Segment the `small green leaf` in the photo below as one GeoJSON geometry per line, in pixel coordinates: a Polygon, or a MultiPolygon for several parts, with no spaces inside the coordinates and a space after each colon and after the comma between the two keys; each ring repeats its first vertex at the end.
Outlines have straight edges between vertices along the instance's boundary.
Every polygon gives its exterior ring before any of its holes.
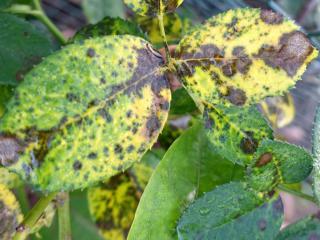
{"type": "Polygon", "coordinates": [[[171,107],[170,110],[170,114],[176,115],[180,115],[189,113],[193,112],[197,110],[197,107],[193,100],[189,94],[184,88],[180,88],[173,92],[172,97],[171,107]]]}
{"type": "Polygon", "coordinates": [[[122,1],[118,0],[85,0],[82,2],[82,6],[85,14],[87,18],[90,23],[96,23],[103,19],[103,18],[107,16],[110,17],[119,17],[124,18],[125,14],[124,6],[122,1]]]}
{"type": "Polygon", "coordinates": [[[124,0],[125,4],[127,4],[129,8],[130,8],[136,13],[140,15],[147,16],[154,16],[165,13],[166,12],[173,12],[180,5],[181,5],[184,0],[157,0],[159,1],[151,0],[124,0]]]}
{"type": "MultiPolygon", "coordinates": [[[[165,32],[166,32],[166,36],[168,43],[172,44],[176,44],[181,38],[186,31],[190,28],[191,24],[189,20],[187,19],[182,19],[178,14],[174,13],[172,14],[165,15],[163,19],[165,32]]],[[[147,35],[150,42],[156,45],[164,44],[163,43],[163,39],[162,39],[159,27],[159,22],[158,18],[152,18],[144,16],[138,16],[136,20],[147,35]]]]}
{"type": "Polygon", "coordinates": [[[315,215],[317,216],[309,216],[299,221],[288,226],[281,231],[275,239],[276,240],[315,240],[320,239],[320,225],[319,216],[315,215]]]}
{"type": "Polygon", "coordinates": [[[305,149],[280,141],[264,140],[259,147],[252,162],[252,168],[249,172],[248,182],[249,182],[252,188],[261,191],[270,191],[279,184],[282,183],[288,184],[301,182],[308,177],[312,170],[312,157],[305,149]]]}
{"type": "Polygon", "coordinates": [[[145,36],[139,26],[132,22],[118,18],[105,17],[104,19],[93,25],[88,25],[78,31],[71,41],[72,42],[76,42],[85,40],[85,39],[105,36],[110,35],[125,35],[125,34],[137,36],[144,38],[145,36]]]}
{"type": "Polygon", "coordinates": [[[266,121],[256,108],[255,106],[245,108],[231,107],[228,108],[221,106],[212,107],[209,105],[205,107],[204,114],[204,118],[206,129],[208,132],[208,137],[213,144],[217,152],[231,161],[241,165],[245,165],[250,163],[256,150],[263,139],[273,138],[271,129],[266,121]]]}
{"type": "Polygon", "coordinates": [[[223,103],[227,105],[246,106],[256,103],[268,96],[276,96],[281,95],[295,84],[300,79],[308,64],[318,55],[318,51],[313,47],[308,39],[291,20],[285,19],[280,15],[267,10],[244,8],[246,9],[233,9],[212,18],[182,39],[176,51],[177,58],[176,63],[179,73],[183,80],[184,84],[194,96],[205,102],[212,104],[223,103]]]}
{"type": "Polygon", "coordinates": [[[5,239],[3,240],[9,239],[7,240],[12,239],[16,231],[16,229],[21,222],[23,218],[20,208],[19,204],[16,199],[14,195],[5,185],[1,184],[0,185],[0,223],[1,221],[0,228],[0,239],[5,239]]]}
{"type": "Polygon", "coordinates": [[[276,236],[281,226],[283,218],[283,206],[280,198],[271,201],[261,206],[264,200],[259,197],[257,193],[247,188],[246,184],[239,182],[234,182],[217,187],[213,192],[207,193],[192,204],[190,206],[183,215],[178,224],[177,228],[179,239],[227,239],[254,240],[258,239],[271,240],[276,236]]]}
{"type": "Polygon", "coordinates": [[[320,108],[318,107],[315,118],[314,128],[313,137],[313,152],[314,158],[313,162],[314,170],[314,189],[315,195],[318,201],[320,201],[320,108]]]}
{"type": "Polygon", "coordinates": [[[10,14],[0,13],[0,85],[17,85],[22,80],[24,76],[33,66],[41,61],[43,57],[48,55],[52,52],[53,46],[43,33],[36,29],[34,26],[22,19],[10,14]]]}
{"type": "Polygon", "coordinates": [[[216,154],[212,148],[210,143],[207,139],[202,125],[197,123],[182,135],[170,148],[163,158],[153,174],[143,194],[136,213],[135,218],[128,237],[129,240],[142,239],[158,239],[160,235],[162,239],[178,239],[175,230],[177,221],[184,210],[194,199],[218,185],[237,179],[242,178],[243,170],[240,166],[235,165],[216,154]]]}
{"type": "Polygon", "coordinates": [[[9,111],[4,115],[0,122],[0,133],[7,137],[0,138],[0,156],[1,164],[16,172],[39,189],[46,191],[56,191],[69,190],[87,187],[125,170],[140,159],[147,150],[153,145],[166,122],[170,105],[171,94],[168,82],[164,75],[163,66],[163,60],[151,47],[149,43],[140,38],[127,35],[121,36],[111,36],[86,40],[82,43],[69,45],[49,57],[30,72],[16,90],[15,95],[8,104],[9,111]]]}

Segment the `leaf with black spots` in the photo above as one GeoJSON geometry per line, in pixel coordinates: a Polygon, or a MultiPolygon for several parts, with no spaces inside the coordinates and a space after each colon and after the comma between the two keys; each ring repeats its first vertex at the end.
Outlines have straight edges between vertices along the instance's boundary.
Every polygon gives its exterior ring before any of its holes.
{"type": "Polygon", "coordinates": [[[317,215],[313,216],[309,216],[304,218],[300,220],[295,223],[291,224],[285,228],[279,233],[275,239],[276,240],[315,240],[320,239],[320,229],[319,212],[317,215]]]}
{"type": "Polygon", "coordinates": [[[208,104],[204,109],[204,120],[209,139],[213,144],[217,152],[231,161],[241,165],[246,165],[250,163],[256,150],[263,139],[273,139],[272,131],[267,122],[256,108],[255,106],[248,107],[244,108],[232,107],[225,108],[223,105],[212,107],[208,104]]]}
{"type": "Polygon", "coordinates": [[[118,18],[105,17],[104,19],[93,25],[88,25],[79,30],[76,34],[71,40],[71,42],[77,42],[82,41],[86,39],[91,38],[101,37],[109,35],[124,35],[128,34],[129,35],[138,36],[144,38],[145,36],[144,34],[138,25],[133,22],[132,22],[118,18]]]}
{"type": "Polygon", "coordinates": [[[167,118],[171,96],[169,85],[164,73],[165,69],[163,61],[152,49],[149,43],[140,38],[127,35],[121,36],[110,36],[86,40],[82,43],[71,44],[49,57],[30,72],[16,90],[15,95],[8,104],[9,111],[4,115],[0,122],[0,156],[1,164],[7,166],[10,170],[18,173],[25,180],[29,181],[38,189],[45,191],[63,191],[84,188],[97,183],[125,170],[140,159],[147,150],[153,145],[162,129],[167,118]]]}
{"type": "Polygon", "coordinates": [[[21,222],[23,218],[20,208],[19,204],[16,199],[14,195],[5,185],[1,184],[0,185],[0,223],[1,221],[0,228],[0,239],[8,240],[13,238],[14,234],[16,233],[16,229],[21,222]]]}
{"type": "Polygon", "coordinates": [[[259,191],[271,191],[279,184],[285,184],[298,183],[306,179],[312,171],[312,156],[303,148],[280,141],[264,140],[260,145],[255,154],[251,165],[248,170],[248,174],[247,181],[251,187],[259,191]]]}
{"type": "Polygon", "coordinates": [[[124,0],[125,4],[130,8],[136,13],[140,15],[147,16],[154,16],[168,12],[173,12],[180,5],[181,5],[184,0],[124,0]]]}
{"type": "Polygon", "coordinates": [[[190,205],[181,218],[178,224],[177,228],[179,240],[186,239],[226,239],[255,240],[259,239],[272,240],[276,236],[280,229],[283,219],[283,206],[280,198],[274,198],[264,204],[264,200],[259,197],[258,192],[251,191],[244,183],[238,182],[231,182],[231,183],[220,186],[200,198],[190,205]]]}
{"type": "Polygon", "coordinates": [[[313,47],[308,39],[293,22],[276,13],[266,10],[244,8],[246,9],[234,9],[213,17],[182,39],[176,50],[176,57],[175,64],[186,88],[200,101],[212,104],[224,103],[226,105],[245,106],[257,103],[268,96],[276,96],[281,95],[290,88],[294,86],[306,69],[307,65],[318,55],[318,51],[313,47]]]}
{"type": "Polygon", "coordinates": [[[196,198],[211,190],[215,187],[233,180],[242,179],[244,170],[241,166],[233,164],[220,156],[211,148],[211,144],[207,138],[203,126],[198,122],[177,139],[169,149],[152,175],[150,180],[143,194],[138,207],[133,224],[129,233],[128,240],[143,239],[159,239],[159,235],[163,239],[177,239],[177,234],[175,230],[178,219],[188,205],[196,198]]]}
{"type": "Polygon", "coordinates": [[[38,30],[32,25],[26,21],[13,15],[4,13],[0,13],[0,85],[16,85],[23,80],[24,77],[32,67],[42,61],[42,58],[52,53],[53,47],[49,39],[45,37],[45,34],[38,30]]]}

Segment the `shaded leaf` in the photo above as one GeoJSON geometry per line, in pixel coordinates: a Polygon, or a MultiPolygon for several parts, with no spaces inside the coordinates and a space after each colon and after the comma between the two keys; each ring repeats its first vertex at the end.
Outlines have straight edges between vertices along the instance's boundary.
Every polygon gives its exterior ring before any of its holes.
{"type": "Polygon", "coordinates": [[[314,189],[315,195],[318,201],[320,201],[320,110],[319,106],[318,106],[316,114],[315,119],[313,134],[313,149],[312,149],[314,157],[313,163],[314,169],[314,177],[313,175],[314,181],[314,189]]]}
{"type": "MultiPolygon", "coordinates": [[[[180,18],[178,14],[175,13],[171,14],[165,15],[163,19],[164,23],[164,27],[166,34],[167,41],[170,43],[178,43],[178,42],[186,31],[190,28],[191,24],[189,20],[180,18]]],[[[158,44],[163,44],[163,40],[159,29],[159,25],[158,18],[153,18],[141,16],[139,16],[136,20],[147,35],[150,42],[157,45],[158,44]]]]}
{"type": "Polygon", "coordinates": [[[282,128],[290,124],[294,120],[295,114],[295,109],[294,100],[291,94],[289,93],[288,93],[283,96],[279,97],[275,97],[264,100],[261,104],[261,107],[264,113],[273,126],[274,126],[278,128],[282,128]]]}
{"type": "Polygon", "coordinates": [[[222,106],[210,107],[209,105],[205,107],[204,114],[204,120],[209,139],[212,141],[216,151],[231,161],[241,165],[245,165],[250,163],[252,158],[260,143],[264,139],[273,139],[272,130],[266,121],[256,108],[255,106],[245,108],[231,107],[227,108],[222,106]]]}
{"type": "Polygon", "coordinates": [[[170,114],[179,115],[193,112],[197,110],[197,107],[193,100],[189,94],[184,88],[180,88],[173,92],[172,97],[171,107],[170,110],[170,114]]]}
{"type": "Polygon", "coordinates": [[[110,35],[125,35],[125,34],[137,36],[144,38],[145,36],[141,29],[140,30],[139,26],[132,22],[118,18],[105,17],[105,18],[100,21],[96,24],[92,25],[91,24],[84,27],[78,31],[71,41],[72,42],[76,42],[85,40],[85,39],[105,36],[110,35]]]}
{"type": "Polygon", "coordinates": [[[12,2],[12,0],[1,0],[0,3],[0,9],[5,8],[9,6],[10,6],[10,5],[12,2]]]}
{"type": "Polygon", "coordinates": [[[23,218],[20,208],[19,204],[16,199],[14,195],[5,185],[1,184],[0,185],[0,222],[1,220],[0,229],[0,239],[5,239],[3,240],[9,239],[7,240],[12,239],[16,231],[16,227],[20,224],[23,218]]]}
{"type": "Polygon", "coordinates": [[[4,135],[0,139],[0,154],[1,164],[18,173],[26,180],[30,181],[36,188],[46,191],[54,191],[69,190],[86,187],[108,178],[126,169],[141,158],[156,140],[167,118],[171,95],[168,82],[163,73],[163,60],[152,50],[147,42],[137,37],[126,35],[122,36],[111,36],[87,40],[80,44],[71,44],[49,57],[28,74],[23,83],[19,85],[15,94],[8,105],[9,110],[0,122],[0,132],[4,135]],[[2,146],[10,146],[6,150],[2,146]]]}
{"type": "Polygon", "coordinates": [[[213,150],[209,141],[207,140],[203,126],[198,123],[183,134],[170,148],[163,158],[153,174],[143,194],[138,207],[133,224],[129,233],[128,239],[158,239],[159,235],[163,239],[176,239],[177,237],[175,229],[177,221],[184,210],[194,199],[218,185],[237,179],[242,178],[243,170],[240,166],[235,165],[216,154],[213,150]]]}
{"type": "Polygon", "coordinates": [[[304,149],[294,145],[279,141],[264,140],[259,147],[252,162],[252,168],[249,172],[248,182],[250,183],[251,187],[260,191],[270,191],[279,184],[282,183],[288,184],[301,182],[308,177],[312,170],[312,156],[304,149]]]}
{"type": "Polygon", "coordinates": [[[278,240],[315,240],[320,239],[320,225],[319,216],[309,216],[297,222],[290,225],[285,228],[279,233],[275,239],[278,240]]]}
{"type": "Polygon", "coordinates": [[[153,0],[124,0],[125,4],[127,4],[129,8],[130,8],[136,13],[140,15],[149,16],[155,16],[161,14],[159,13],[171,12],[175,11],[175,9],[185,0],[161,0],[157,1],[153,0]]]}
{"type": "Polygon", "coordinates": [[[258,195],[258,193],[248,189],[244,183],[238,182],[234,182],[217,187],[213,192],[207,193],[190,205],[180,220],[177,228],[179,239],[232,239],[251,240],[264,239],[262,240],[274,239],[281,226],[283,218],[283,206],[280,198],[272,200],[262,206],[263,200],[258,195]]]}
{"type": "Polygon", "coordinates": [[[280,95],[295,85],[305,70],[308,63],[318,55],[318,51],[314,49],[308,39],[293,22],[276,13],[267,10],[247,9],[234,9],[211,18],[207,22],[185,37],[180,43],[176,51],[177,59],[176,64],[185,85],[193,95],[202,101],[212,104],[223,103],[227,105],[233,105],[242,106],[256,103],[268,96],[275,96],[280,95]]]}
{"type": "Polygon", "coordinates": [[[82,7],[87,18],[90,23],[96,23],[103,19],[103,18],[107,16],[110,17],[121,17],[123,18],[125,13],[123,3],[122,1],[108,0],[86,0],[82,1],[82,7]]]}
{"type": "Polygon", "coordinates": [[[14,91],[14,88],[12,86],[4,85],[0,85],[0,117],[1,118],[4,113],[6,109],[6,105],[8,101],[12,96],[14,91]]]}
{"type": "Polygon", "coordinates": [[[33,66],[41,61],[43,57],[52,53],[53,46],[43,33],[38,30],[32,25],[22,19],[10,14],[0,13],[0,85],[17,85],[21,80],[22,82],[24,76],[33,66]]]}

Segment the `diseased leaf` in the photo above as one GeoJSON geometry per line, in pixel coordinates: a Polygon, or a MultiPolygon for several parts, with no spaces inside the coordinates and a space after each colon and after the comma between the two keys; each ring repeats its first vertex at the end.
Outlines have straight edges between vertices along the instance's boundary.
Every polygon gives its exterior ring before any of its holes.
{"type": "Polygon", "coordinates": [[[19,204],[16,199],[14,195],[5,185],[1,184],[0,185],[0,223],[1,221],[0,228],[0,239],[7,240],[12,239],[16,231],[16,227],[21,223],[23,216],[22,216],[19,204]]]}
{"type": "Polygon", "coordinates": [[[76,34],[71,41],[72,42],[77,42],[85,40],[85,39],[105,36],[110,35],[125,35],[125,34],[137,36],[144,38],[145,36],[141,29],[140,30],[139,26],[132,22],[118,18],[105,17],[104,19],[93,25],[88,25],[79,30],[76,34]]]}
{"type": "Polygon", "coordinates": [[[140,38],[125,35],[123,36],[111,36],[87,40],[80,44],[69,45],[49,57],[28,74],[23,82],[17,89],[15,95],[8,104],[8,111],[1,120],[0,125],[0,154],[1,164],[18,173],[26,180],[30,181],[38,189],[45,191],[56,191],[77,189],[86,187],[108,178],[126,169],[141,158],[156,140],[167,118],[171,96],[168,82],[163,73],[163,61],[147,42],[140,38]]]}
{"type": "Polygon", "coordinates": [[[125,240],[133,220],[135,212],[139,202],[140,196],[139,192],[134,182],[128,174],[121,174],[111,178],[108,182],[99,186],[88,189],[88,202],[91,215],[99,228],[102,235],[106,240],[112,239],[113,240],[125,240]]]}
{"type": "Polygon", "coordinates": [[[247,9],[233,9],[212,18],[183,39],[176,50],[177,59],[176,64],[185,85],[193,95],[202,101],[212,104],[223,103],[227,105],[245,106],[256,103],[268,96],[277,96],[294,86],[296,81],[300,79],[308,64],[312,60],[318,55],[318,51],[313,47],[308,39],[293,22],[276,13],[267,10],[263,10],[246,8],[247,9]]]}
{"type": "Polygon", "coordinates": [[[263,139],[271,139],[273,138],[271,129],[266,121],[256,108],[255,106],[245,108],[231,107],[228,108],[221,106],[212,107],[209,105],[205,107],[204,114],[204,120],[209,139],[213,144],[217,152],[231,161],[241,165],[245,165],[250,163],[256,150],[263,139]]]}
{"type": "Polygon", "coordinates": [[[301,182],[308,177],[312,170],[312,157],[305,149],[280,141],[264,140],[256,151],[252,164],[252,168],[249,172],[248,181],[253,188],[262,191],[270,191],[279,184],[282,183],[288,184],[301,182]]]}
{"type": "Polygon", "coordinates": [[[294,100],[291,94],[289,93],[288,93],[283,96],[279,97],[275,97],[264,100],[261,104],[262,109],[268,119],[274,127],[278,128],[282,128],[290,124],[294,120],[295,114],[295,109],[294,100]]]}
{"type": "Polygon", "coordinates": [[[238,182],[234,182],[217,187],[213,192],[207,193],[190,205],[180,220],[177,228],[179,239],[226,239],[255,240],[259,239],[268,240],[273,240],[281,226],[283,218],[283,206],[280,198],[272,200],[262,206],[263,200],[258,195],[258,193],[248,189],[244,183],[238,182]]]}
{"type": "Polygon", "coordinates": [[[118,0],[86,0],[82,1],[82,6],[85,14],[87,18],[90,23],[96,23],[103,19],[103,18],[107,16],[110,17],[120,17],[124,18],[125,12],[123,2],[118,0]]]}
{"type": "Polygon", "coordinates": [[[159,13],[171,12],[175,11],[176,8],[180,5],[181,5],[184,0],[124,0],[124,3],[136,13],[140,15],[147,16],[155,16],[161,14],[159,13]]]}
{"type": "Polygon", "coordinates": [[[45,35],[38,30],[31,24],[16,16],[4,13],[0,13],[0,85],[17,85],[21,80],[22,82],[24,76],[33,66],[41,61],[43,57],[49,55],[52,51],[53,47],[49,40],[45,36],[45,35]]]}
{"type": "Polygon", "coordinates": [[[171,107],[170,110],[170,114],[179,115],[180,115],[193,112],[197,110],[197,107],[193,100],[188,93],[184,88],[180,88],[173,92],[172,97],[171,107]]]}
{"type": "Polygon", "coordinates": [[[319,203],[320,201],[320,110],[319,105],[318,107],[315,118],[313,137],[313,149],[312,149],[314,157],[313,161],[314,171],[314,177],[313,175],[314,181],[314,189],[315,195],[319,203]]]}
{"type": "Polygon", "coordinates": [[[0,186],[1,184],[11,189],[14,188],[18,187],[23,184],[22,183],[22,182],[17,174],[11,172],[10,173],[8,169],[1,167],[0,168],[0,186]]]}
{"type": "Polygon", "coordinates": [[[297,222],[290,225],[285,228],[279,233],[275,239],[278,240],[315,240],[320,239],[320,225],[319,216],[317,215],[315,216],[309,216],[297,222]]]}
{"type": "Polygon", "coordinates": [[[142,239],[158,239],[160,235],[162,239],[177,239],[177,235],[175,230],[177,221],[184,210],[192,201],[218,185],[237,179],[241,179],[243,175],[243,168],[224,159],[215,153],[206,137],[202,124],[196,123],[193,127],[186,131],[170,148],[163,158],[153,174],[143,194],[136,212],[135,218],[128,237],[129,240],[142,239]]]}
{"type": "MultiPolygon", "coordinates": [[[[174,13],[172,14],[165,15],[163,19],[164,23],[164,27],[166,34],[167,41],[170,43],[178,43],[178,42],[186,31],[190,28],[191,24],[189,20],[187,19],[182,19],[178,14],[174,13]]],[[[138,18],[137,16],[137,21],[141,27],[147,35],[150,42],[156,45],[161,44],[163,44],[163,39],[162,39],[159,27],[159,22],[158,18],[152,18],[143,16],[139,16],[138,18]]]]}

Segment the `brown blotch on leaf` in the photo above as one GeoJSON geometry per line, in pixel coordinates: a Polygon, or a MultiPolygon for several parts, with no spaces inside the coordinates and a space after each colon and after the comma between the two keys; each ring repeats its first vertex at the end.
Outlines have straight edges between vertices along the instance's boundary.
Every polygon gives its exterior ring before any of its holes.
{"type": "Polygon", "coordinates": [[[93,48],[89,48],[87,51],[87,56],[90,57],[94,57],[96,54],[95,50],[93,48]]]}
{"type": "Polygon", "coordinates": [[[281,14],[273,12],[274,11],[266,10],[262,10],[260,16],[263,22],[268,23],[266,24],[274,25],[281,24],[283,21],[283,16],[281,14]]]}
{"type": "Polygon", "coordinates": [[[20,154],[23,150],[22,146],[19,143],[15,138],[5,137],[1,137],[0,135],[0,162],[3,166],[7,167],[12,165],[16,163],[18,161],[19,157],[19,152],[20,154]]]}
{"type": "Polygon", "coordinates": [[[76,171],[81,169],[82,167],[82,163],[79,161],[75,161],[73,165],[73,169],[76,170],[76,171]]]}
{"type": "Polygon", "coordinates": [[[221,68],[222,71],[225,76],[230,77],[234,75],[235,75],[236,72],[236,68],[235,61],[229,61],[225,63],[221,68]]]}
{"type": "Polygon", "coordinates": [[[256,163],[255,167],[256,166],[257,167],[261,167],[268,164],[272,159],[272,157],[273,157],[271,153],[267,152],[267,153],[262,154],[256,163]]]}
{"type": "Polygon", "coordinates": [[[227,99],[233,104],[237,106],[243,106],[246,102],[247,98],[245,92],[243,90],[234,88],[229,86],[227,95],[224,97],[227,99]]]}
{"type": "Polygon", "coordinates": [[[253,132],[246,132],[246,137],[243,138],[240,143],[240,147],[245,154],[253,154],[256,150],[258,146],[258,142],[254,139],[253,134],[253,132]]]}
{"type": "Polygon", "coordinates": [[[306,36],[302,32],[298,31],[296,31],[283,35],[280,40],[279,45],[275,47],[273,46],[265,45],[261,47],[257,56],[262,59],[265,63],[273,68],[281,68],[286,71],[288,75],[292,77],[296,74],[298,70],[312,52],[313,48],[310,42],[306,36]]]}
{"type": "Polygon", "coordinates": [[[267,223],[265,219],[261,219],[260,221],[259,219],[258,226],[261,231],[264,231],[267,227],[267,223]]]}
{"type": "Polygon", "coordinates": [[[146,126],[147,130],[147,133],[148,137],[151,137],[160,129],[161,125],[159,119],[158,120],[157,116],[154,115],[150,117],[147,122],[146,126]]]}
{"type": "Polygon", "coordinates": [[[273,211],[279,212],[283,212],[283,204],[281,200],[281,198],[279,198],[273,203],[272,208],[275,210],[273,211]]]}
{"type": "Polygon", "coordinates": [[[250,66],[252,65],[252,61],[249,57],[245,52],[245,48],[241,46],[239,46],[234,48],[232,53],[236,60],[235,59],[235,64],[236,68],[240,73],[245,74],[249,71],[250,66]]]}

